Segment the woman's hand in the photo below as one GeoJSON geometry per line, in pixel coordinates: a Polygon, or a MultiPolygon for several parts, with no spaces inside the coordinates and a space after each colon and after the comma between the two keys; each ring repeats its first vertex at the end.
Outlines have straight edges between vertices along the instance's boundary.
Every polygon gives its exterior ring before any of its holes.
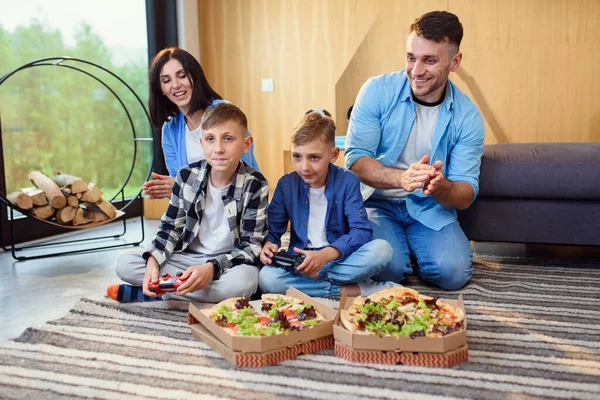
{"type": "Polygon", "coordinates": [[[151,199],[157,199],[170,198],[172,191],[173,186],[175,182],[175,178],[168,175],[162,175],[152,172],[151,175],[154,180],[147,181],[143,184],[142,188],[144,195],[146,195],[151,199]]]}

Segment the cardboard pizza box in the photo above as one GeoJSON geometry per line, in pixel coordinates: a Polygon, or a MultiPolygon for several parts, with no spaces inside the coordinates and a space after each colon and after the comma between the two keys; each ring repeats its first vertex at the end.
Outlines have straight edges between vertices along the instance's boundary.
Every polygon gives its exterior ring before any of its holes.
{"type": "MultiPolygon", "coordinates": [[[[333,329],[334,339],[342,345],[355,350],[391,351],[402,352],[437,353],[444,353],[467,345],[466,336],[467,320],[465,312],[465,329],[450,334],[439,338],[427,337],[417,337],[413,339],[409,337],[381,337],[374,335],[368,335],[350,332],[343,325],[340,321],[339,311],[335,318],[333,329]]],[[[349,308],[355,298],[353,297],[347,297],[343,290],[339,310],[349,308]]],[[[462,294],[460,294],[457,300],[451,300],[441,299],[464,310],[464,304],[462,294]]]]}
{"type": "Polygon", "coordinates": [[[431,367],[450,367],[468,361],[468,349],[466,345],[457,348],[444,353],[424,353],[412,352],[357,350],[346,346],[335,340],[335,354],[339,357],[351,362],[384,364],[403,365],[431,367]]]}
{"type": "MultiPolygon", "coordinates": [[[[319,302],[311,297],[301,292],[294,288],[290,288],[286,293],[286,295],[302,299],[306,303],[312,304],[316,310],[325,318],[325,322],[312,327],[303,329],[300,331],[289,332],[288,334],[258,337],[238,336],[231,335],[209,318],[210,309],[199,309],[191,302],[189,306],[189,315],[188,322],[192,325],[198,322],[221,343],[229,349],[237,352],[248,353],[262,353],[278,349],[286,348],[290,348],[299,344],[333,335],[333,322],[338,312],[332,308],[319,302]]],[[[329,347],[334,346],[332,341],[329,347]]]]}
{"type": "Polygon", "coordinates": [[[205,343],[226,360],[232,364],[242,367],[264,367],[297,357],[298,355],[318,352],[333,347],[334,341],[333,336],[331,335],[301,343],[292,346],[260,353],[250,353],[232,350],[224,344],[199,323],[195,323],[190,326],[193,335],[201,341],[205,343]]]}

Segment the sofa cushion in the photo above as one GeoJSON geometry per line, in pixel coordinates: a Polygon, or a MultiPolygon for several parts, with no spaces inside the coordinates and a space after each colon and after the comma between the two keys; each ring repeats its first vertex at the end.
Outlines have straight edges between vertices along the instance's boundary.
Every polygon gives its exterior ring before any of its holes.
{"type": "Polygon", "coordinates": [[[480,190],[479,197],[486,198],[518,198],[541,199],[600,200],[600,143],[517,143],[513,144],[501,144],[485,145],[482,157],[480,180],[480,190]]]}

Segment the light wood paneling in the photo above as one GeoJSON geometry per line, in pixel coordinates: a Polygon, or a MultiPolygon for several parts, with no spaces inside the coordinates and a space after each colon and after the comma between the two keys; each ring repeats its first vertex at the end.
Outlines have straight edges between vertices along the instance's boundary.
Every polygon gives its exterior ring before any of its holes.
{"type": "Polygon", "coordinates": [[[282,151],[287,149],[292,126],[310,107],[324,107],[335,116],[339,134],[346,134],[346,111],[367,77],[403,68],[408,25],[425,11],[448,10],[458,15],[466,31],[461,48],[464,55],[462,67],[450,77],[481,109],[486,125],[486,143],[554,141],[600,141],[600,114],[596,99],[600,98],[600,43],[600,0],[375,0],[198,0],[201,62],[213,87],[227,99],[241,107],[248,116],[250,128],[255,138],[255,152],[263,172],[273,187],[284,171],[282,151]],[[262,93],[260,89],[261,78],[274,78],[275,92],[262,93]]]}
{"type": "Polygon", "coordinates": [[[483,1],[463,0],[449,0],[449,10],[460,17],[466,32],[461,48],[464,55],[461,67],[451,79],[476,102],[486,121],[486,143],[525,142],[600,142],[600,107],[596,101],[600,96],[600,43],[600,0],[487,0],[483,1]]]}
{"type": "Polygon", "coordinates": [[[335,85],[365,34],[377,16],[378,10],[367,2],[338,0],[329,1],[313,0],[292,1],[286,0],[262,0],[236,1],[209,0],[199,1],[201,50],[201,62],[211,84],[224,97],[242,108],[248,117],[250,129],[255,139],[255,152],[262,171],[270,182],[272,190],[283,171],[282,151],[289,148],[289,138],[293,124],[309,109],[315,107],[325,108],[335,115],[335,85]],[[274,78],[274,92],[260,92],[261,78],[274,78]]]}

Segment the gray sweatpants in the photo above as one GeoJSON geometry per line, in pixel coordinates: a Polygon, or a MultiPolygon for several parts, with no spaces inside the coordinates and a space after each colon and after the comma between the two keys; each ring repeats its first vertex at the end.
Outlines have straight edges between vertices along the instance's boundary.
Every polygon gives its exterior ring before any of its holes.
{"type": "MultiPolygon", "coordinates": [[[[164,294],[163,299],[167,300],[171,299],[204,302],[218,302],[231,297],[249,297],[257,291],[259,270],[256,266],[252,265],[241,264],[229,269],[222,274],[218,280],[212,282],[204,288],[193,293],[189,293],[184,296],[177,296],[174,292],[164,294]]],[[[115,262],[115,270],[118,277],[131,285],[142,286],[146,268],[146,261],[141,257],[145,249],[136,249],[120,253],[115,262]]],[[[160,274],[167,273],[174,277],[177,272],[184,272],[191,266],[204,264],[207,260],[214,257],[186,252],[172,253],[168,262],[160,268],[160,274]]]]}

